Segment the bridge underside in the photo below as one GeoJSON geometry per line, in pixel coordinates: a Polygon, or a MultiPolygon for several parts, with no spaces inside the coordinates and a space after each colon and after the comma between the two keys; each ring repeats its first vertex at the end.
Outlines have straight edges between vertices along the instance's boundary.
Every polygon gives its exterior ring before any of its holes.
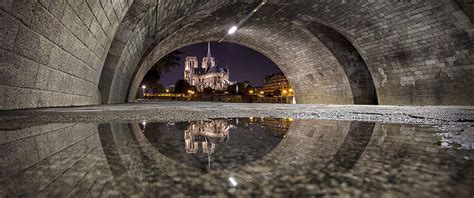
{"type": "Polygon", "coordinates": [[[297,103],[332,104],[434,105],[474,105],[474,99],[473,6],[461,0],[433,1],[374,1],[298,1],[292,4],[286,1],[270,0],[241,25],[233,36],[224,36],[231,25],[236,24],[250,14],[261,2],[244,0],[236,1],[164,1],[140,0],[135,1],[123,0],[61,0],[55,1],[39,0],[19,1],[7,0],[0,3],[0,96],[1,110],[45,107],[118,103],[124,103],[132,100],[143,77],[152,65],[165,55],[181,47],[198,42],[223,40],[252,48],[265,55],[281,68],[295,90],[297,103]]]}

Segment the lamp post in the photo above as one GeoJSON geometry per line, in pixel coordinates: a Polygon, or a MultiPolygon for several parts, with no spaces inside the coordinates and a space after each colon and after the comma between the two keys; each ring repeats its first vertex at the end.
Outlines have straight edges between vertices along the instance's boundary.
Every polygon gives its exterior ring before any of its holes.
{"type": "Polygon", "coordinates": [[[144,98],[146,97],[145,94],[146,85],[142,85],[142,90],[144,98]]]}

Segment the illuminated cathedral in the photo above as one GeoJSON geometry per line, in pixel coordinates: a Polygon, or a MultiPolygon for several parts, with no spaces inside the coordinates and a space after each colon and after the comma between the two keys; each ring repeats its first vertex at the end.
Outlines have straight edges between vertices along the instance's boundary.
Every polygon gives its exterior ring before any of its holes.
{"type": "Polygon", "coordinates": [[[184,80],[186,81],[191,85],[196,87],[199,92],[201,92],[206,88],[211,88],[214,90],[225,90],[228,86],[234,84],[229,81],[229,68],[224,68],[216,64],[215,58],[211,56],[210,42],[208,42],[208,49],[207,56],[202,59],[202,64],[199,68],[198,58],[194,56],[188,56],[185,61],[184,80]]]}

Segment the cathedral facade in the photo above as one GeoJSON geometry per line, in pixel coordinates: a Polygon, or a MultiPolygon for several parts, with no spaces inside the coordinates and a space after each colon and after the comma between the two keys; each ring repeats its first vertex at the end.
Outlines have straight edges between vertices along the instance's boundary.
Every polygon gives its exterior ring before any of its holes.
{"type": "Polygon", "coordinates": [[[224,68],[216,64],[214,57],[212,57],[210,47],[210,42],[208,42],[208,49],[207,56],[202,59],[202,64],[199,68],[199,63],[197,57],[193,56],[188,56],[185,61],[184,80],[186,81],[191,85],[196,87],[199,92],[201,92],[207,88],[211,88],[214,90],[225,90],[228,86],[233,84],[229,79],[229,68],[224,68]]]}

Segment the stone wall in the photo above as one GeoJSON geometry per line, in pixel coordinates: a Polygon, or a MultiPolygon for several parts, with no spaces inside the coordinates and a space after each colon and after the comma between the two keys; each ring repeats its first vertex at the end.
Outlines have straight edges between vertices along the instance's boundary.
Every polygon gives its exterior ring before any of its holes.
{"type": "Polygon", "coordinates": [[[34,108],[35,107],[98,104],[97,87],[105,58],[118,26],[132,1],[122,1],[76,0],[24,0],[19,1],[7,0],[0,4],[1,35],[0,40],[0,69],[1,89],[0,109],[34,108]]]}
{"type": "MultiPolygon", "coordinates": [[[[274,0],[267,3],[240,28],[235,35],[224,40],[253,48],[272,59],[288,77],[296,92],[297,102],[303,103],[347,104],[358,103],[358,96],[371,94],[363,91],[364,86],[358,86],[353,77],[362,77],[367,80],[370,73],[379,104],[408,105],[474,105],[473,67],[474,61],[472,12],[466,2],[460,0],[432,1],[304,1],[291,2],[274,0]],[[354,58],[360,56],[359,63],[365,63],[368,72],[360,76],[350,75],[341,56],[347,56],[336,46],[349,46],[354,58]],[[338,45],[330,45],[313,24],[320,24],[339,34],[341,39],[331,39],[338,45]]],[[[0,103],[0,109],[12,109],[96,104],[100,102],[109,103],[125,102],[136,89],[144,74],[161,57],[175,49],[197,42],[220,39],[232,23],[237,23],[255,8],[259,2],[230,0],[226,1],[162,1],[156,6],[153,1],[105,0],[6,0],[0,3],[0,103]]]]}
{"type": "MultiPolygon", "coordinates": [[[[334,104],[373,103],[399,105],[472,105],[473,82],[470,77],[473,73],[472,45],[473,37],[473,25],[467,16],[454,1],[439,2],[435,1],[425,2],[345,2],[333,1],[329,2],[302,2],[295,4],[272,2],[265,6],[240,28],[235,35],[226,37],[225,41],[235,42],[252,48],[267,56],[275,62],[288,77],[290,82],[295,89],[298,103],[327,103],[334,104]],[[369,102],[370,98],[376,99],[369,102]]],[[[251,10],[253,5],[238,7],[223,8],[197,25],[189,26],[187,30],[178,31],[160,43],[154,53],[149,53],[140,66],[128,92],[134,94],[142,77],[150,65],[170,51],[185,45],[208,40],[218,40],[224,35],[228,27],[245,16],[245,9],[251,10]],[[174,44],[169,46],[168,41],[174,44]]],[[[129,94],[129,100],[135,95],[129,94]]]]}

